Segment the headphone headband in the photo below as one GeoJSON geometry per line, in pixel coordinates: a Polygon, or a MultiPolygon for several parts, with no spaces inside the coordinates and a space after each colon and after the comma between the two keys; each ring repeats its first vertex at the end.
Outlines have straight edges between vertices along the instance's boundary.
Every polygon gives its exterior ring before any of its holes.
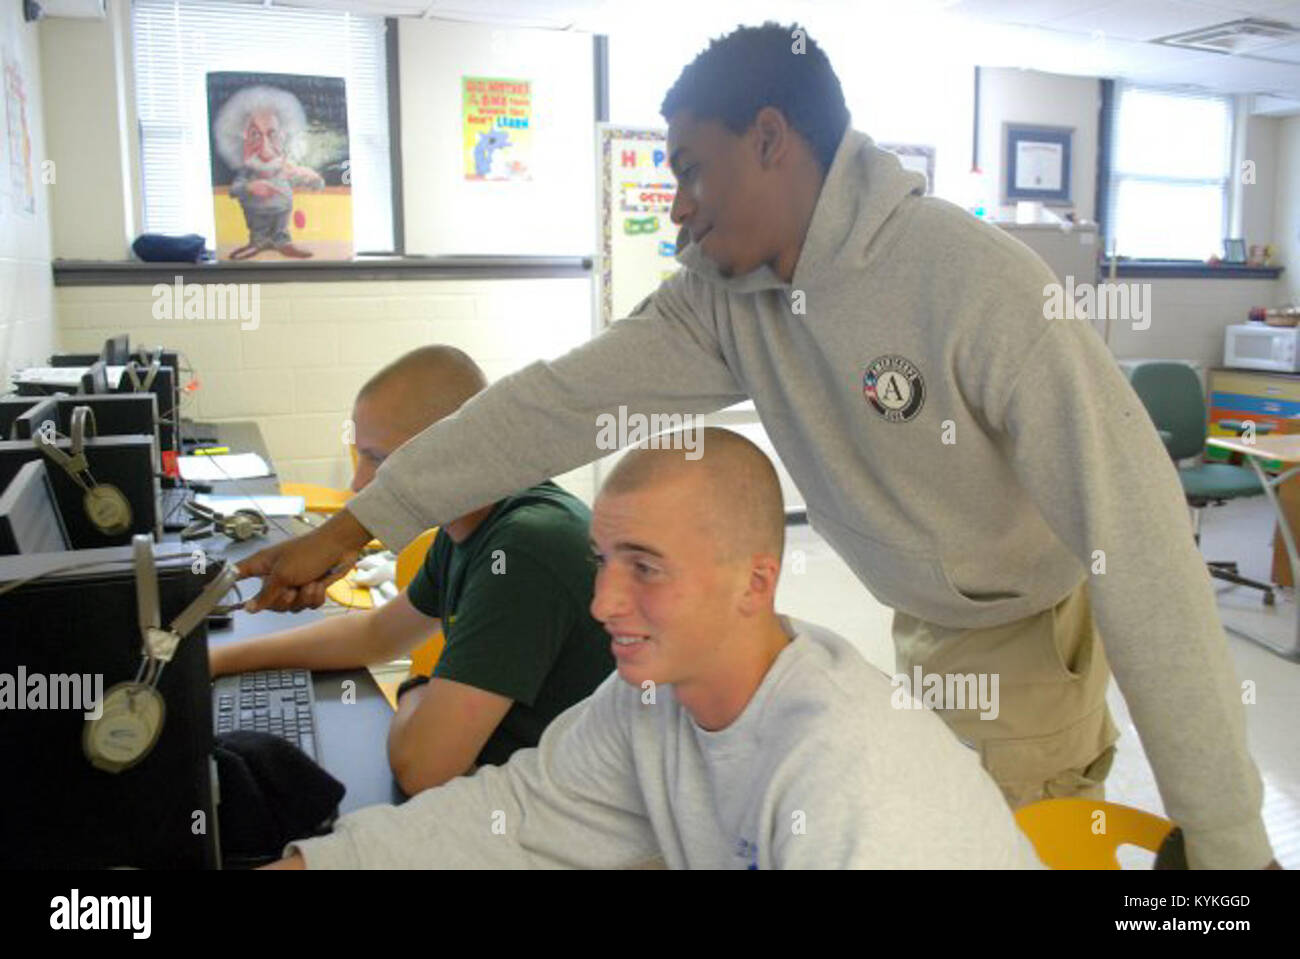
{"type": "Polygon", "coordinates": [[[144,367],[132,360],[126,365],[124,372],[132,386],[133,392],[141,392],[148,391],[152,386],[159,372],[161,365],[163,350],[160,346],[152,358],[146,349],[141,351],[148,365],[144,380],[140,379],[138,371],[144,367]]]}
{"type": "Polygon", "coordinates": [[[90,427],[90,434],[92,438],[97,436],[97,424],[93,409],[88,406],[76,406],[72,411],[70,421],[70,450],[73,458],[81,455],[86,437],[86,424],[88,419],[90,427]]]}
{"type": "Polygon", "coordinates": [[[154,560],[152,538],[145,534],[137,534],[132,541],[135,572],[138,617],[146,656],[165,663],[170,661],[178,644],[203,621],[239,578],[235,564],[227,563],[218,575],[212,579],[200,594],[173,620],[168,628],[162,629],[158,584],[154,560]]]}

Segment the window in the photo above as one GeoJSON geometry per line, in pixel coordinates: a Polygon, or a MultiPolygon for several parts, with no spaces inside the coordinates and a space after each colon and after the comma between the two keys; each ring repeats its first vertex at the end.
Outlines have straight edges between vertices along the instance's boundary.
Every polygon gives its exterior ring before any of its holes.
{"type": "Polygon", "coordinates": [[[1118,85],[1113,120],[1112,158],[1107,211],[1107,235],[1117,256],[1134,258],[1203,260],[1215,253],[1222,255],[1223,238],[1227,235],[1233,114],[1230,97],[1180,93],[1118,85]]]}
{"type": "Polygon", "coordinates": [[[165,233],[202,233],[212,246],[215,235],[207,122],[206,74],[215,70],[248,71],[344,77],[347,88],[354,240],[356,251],[392,251],[393,233],[385,22],[382,18],[327,10],[273,7],[212,0],[135,0],[132,13],[136,96],[140,138],[145,231],[165,233]]]}

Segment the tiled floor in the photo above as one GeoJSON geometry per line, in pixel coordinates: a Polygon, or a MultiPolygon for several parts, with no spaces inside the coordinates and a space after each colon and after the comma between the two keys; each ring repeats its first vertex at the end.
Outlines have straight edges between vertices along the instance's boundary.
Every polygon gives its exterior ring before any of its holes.
{"type": "MultiPolygon", "coordinates": [[[[1256,680],[1257,704],[1246,707],[1250,749],[1265,782],[1264,819],[1279,862],[1290,869],[1300,866],[1300,664],[1289,662],[1261,647],[1229,632],[1226,637],[1240,677],[1256,680]]],[[[895,657],[889,630],[892,612],[873,598],[830,547],[805,525],[788,529],[786,561],[777,601],[779,611],[828,626],[855,643],[869,661],[892,674],[895,657]]],[[[1216,559],[1235,559],[1246,576],[1266,579],[1271,559],[1272,515],[1268,502],[1260,498],[1205,511],[1203,530],[1204,552],[1216,559]]],[[[1107,799],[1160,813],[1164,811],[1154,779],[1121,695],[1113,681],[1108,696],[1114,718],[1122,731],[1119,753],[1107,783],[1107,799]]],[[[1120,859],[1125,867],[1149,866],[1152,856],[1130,847],[1123,847],[1120,859]]],[[[1225,593],[1221,602],[1239,605],[1253,601],[1225,593]]],[[[1287,613],[1294,612],[1289,590],[1281,600],[1287,613]]]]}

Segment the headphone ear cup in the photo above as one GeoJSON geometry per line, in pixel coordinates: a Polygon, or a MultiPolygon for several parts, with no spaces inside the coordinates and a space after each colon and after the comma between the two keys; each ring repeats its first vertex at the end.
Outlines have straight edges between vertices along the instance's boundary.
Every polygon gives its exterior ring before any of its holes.
{"type": "Polygon", "coordinates": [[[97,484],[86,491],[83,500],[84,511],[94,527],[101,533],[107,536],[114,536],[127,532],[131,527],[133,515],[129,501],[119,488],[110,484],[97,484]]]}
{"type": "Polygon", "coordinates": [[[83,732],[83,751],[93,766],[106,772],[116,773],[135,765],[147,756],[156,742],[164,725],[166,709],[162,696],[152,687],[134,682],[122,682],[111,688],[102,700],[100,717],[86,721],[83,732]]]}
{"type": "Polygon", "coordinates": [[[235,520],[233,527],[233,538],[239,541],[244,541],[259,535],[265,535],[269,530],[269,523],[262,514],[254,510],[248,509],[238,509],[230,517],[235,520]]]}

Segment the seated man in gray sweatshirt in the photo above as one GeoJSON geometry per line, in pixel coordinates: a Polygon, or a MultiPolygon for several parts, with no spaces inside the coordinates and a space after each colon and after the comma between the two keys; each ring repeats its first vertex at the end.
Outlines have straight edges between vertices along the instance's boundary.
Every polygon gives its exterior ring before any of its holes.
{"type": "Polygon", "coordinates": [[[635,449],[616,465],[596,501],[591,530],[598,572],[592,612],[609,633],[618,673],[550,724],[536,749],[520,750],[504,766],[490,767],[421,794],[401,807],[373,806],[340,819],[331,836],[296,843],[279,867],[630,867],[661,859],[672,868],[1035,867],[1039,861],[976,754],[961,745],[933,712],[891,707],[891,683],[839,635],[776,614],[774,604],[784,537],[784,513],[776,472],[760,450],[738,434],[709,428],[696,446],[704,455],[689,460],[677,448],[635,449]]]}

